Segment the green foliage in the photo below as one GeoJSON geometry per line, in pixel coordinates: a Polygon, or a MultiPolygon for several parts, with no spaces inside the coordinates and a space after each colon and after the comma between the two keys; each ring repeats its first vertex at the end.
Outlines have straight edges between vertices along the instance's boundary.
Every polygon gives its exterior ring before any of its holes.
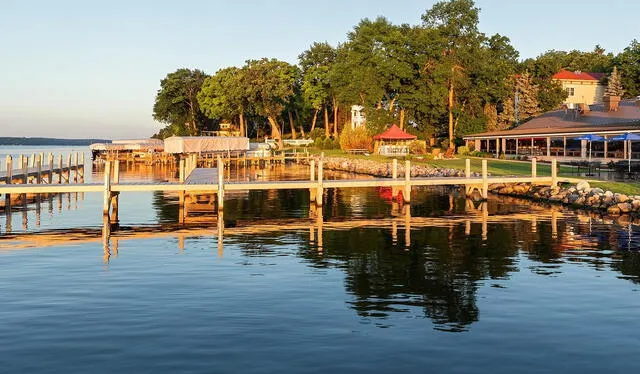
{"type": "Polygon", "coordinates": [[[427,149],[425,141],[417,140],[410,142],[409,147],[410,153],[416,155],[426,155],[427,153],[427,149]]]}
{"type": "Polygon", "coordinates": [[[246,85],[244,81],[244,70],[235,67],[231,67],[219,70],[213,75],[204,80],[201,91],[197,95],[198,102],[204,114],[211,118],[220,118],[231,121],[237,116],[244,114],[249,105],[246,95],[246,85]]]}
{"type": "Polygon", "coordinates": [[[395,123],[396,119],[394,118],[393,114],[386,110],[380,109],[371,109],[366,112],[367,120],[365,125],[369,133],[375,135],[379,134],[385,131],[391,124],[395,123]]]}
{"type": "Polygon", "coordinates": [[[615,59],[615,64],[620,68],[621,82],[622,86],[625,88],[627,96],[634,97],[640,95],[640,42],[634,39],[629,46],[624,49],[624,51],[617,55],[615,59]]]}
{"type": "Polygon", "coordinates": [[[540,114],[540,109],[538,101],[539,86],[534,83],[531,75],[527,72],[518,75],[515,80],[515,90],[518,96],[517,114],[518,116],[517,120],[522,122],[540,114]]]}
{"type": "Polygon", "coordinates": [[[200,110],[197,99],[197,95],[206,77],[205,73],[199,70],[179,69],[177,71],[168,74],[161,82],[161,86],[156,95],[153,110],[153,118],[158,121],[171,125],[170,130],[175,130],[181,125],[189,135],[195,135],[204,126],[206,119],[200,110]]]}
{"type": "Polygon", "coordinates": [[[458,155],[463,156],[469,155],[470,153],[469,147],[465,146],[459,146],[457,149],[457,151],[458,155]]]}
{"type": "Polygon", "coordinates": [[[624,90],[622,86],[621,78],[615,66],[611,74],[608,79],[608,84],[606,89],[604,95],[609,97],[614,96],[622,97],[624,94],[624,90]]]}
{"type": "Polygon", "coordinates": [[[315,128],[314,130],[309,132],[307,135],[309,139],[315,139],[323,137],[325,134],[324,130],[319,128],[315,128]]]}
{"type": "Polygon", "coordinates": [[[373,149],[373,138],[366,128],[363,126],[353,129],[349,126],[345,126],[340,135],[339,142],[340,147],[342,150],[361,149],[365,149],[371,152],[373,149]]]}

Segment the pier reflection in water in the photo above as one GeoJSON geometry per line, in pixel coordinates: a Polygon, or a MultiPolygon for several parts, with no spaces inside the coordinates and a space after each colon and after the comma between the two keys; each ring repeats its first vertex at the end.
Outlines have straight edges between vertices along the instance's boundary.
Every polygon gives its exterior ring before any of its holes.
{"type": "MultiPolygon", "coordinates": [[[[638,228],[630,222],[625,225],[608,225],[602,218],[568,211],[556,206],[537,206],[521,200],[502,198],[479,203],[464,198],[456,191],[426,190],[417,192],[422,196],[412,206],[384,200],[384,193],[330,191],[325,209],[306,204],[307,212],[294,217],[283,207],[273,209],[273,204],[288,206],[279,194],[288,194],[283,191],[266,198],[248,203],[241,194],[226,214],[219,216],[212,214],[191,217],[185,224],[169,224],[134,227],[116,225],[105,220],[101,231],[95,229],[16,235],[0,247],[5,249],[72,244],[102,240],[103,260],[107,268],[131,243],[162,237],[172,239],[180,252],[206,247],[220,259],[225,258],[225,250],[238,251],[250,258],[271,257],[294,242],[294,254],[313,268],[339,269],[345,273],[345,290],[351,297],[346,303],[362,318],[384,327],[393,326],[398,314],[428,317],[439,331],[465,331],[480,318],[477,291],[488,283],[496,287],[508,287],[511,275],[527,270],[542,276],[558,276],[567,264],[590,267],[598,271],[615,271],[619,277],[637,283],[640,275],[640,253],[632,249],[640,247],[638,228]],[[254,211],[271,213],[272,217],[256,220],[254,211]],[[239,208],[246,204],[251,208],[239,208]]],[[[173,202],[158,198],[153,201],[160,215],[172,212],[173,202]]]]}

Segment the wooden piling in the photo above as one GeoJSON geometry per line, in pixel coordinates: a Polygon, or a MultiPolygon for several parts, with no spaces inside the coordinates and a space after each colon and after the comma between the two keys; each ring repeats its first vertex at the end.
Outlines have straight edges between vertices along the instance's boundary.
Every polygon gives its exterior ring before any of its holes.
{"type": "Polygon", "coordinates": [[[111,171],[111,161],[105,161],[104,172],[104,179],[103,202],[103,217],[109,217],[110,202],[111,194],[111,177],[110,179],[111,171]]]}
{"type": "Polygon", "coordinates": [[[398,167],[398,160],[394,158],[392,161],[392,179],[397,179],[398,167]]]}
{"type": "Polygon", "coordinates": [[[184,183],[185,179],[185,170],[186,160],[182,158],[181,157],[179,164],[179,179],[180,183],[184,183]]]}
{"type": "MultiPolygon", "coordinates": [[[[6,183],[8,184],[12,184],[12,179],[13,163],[12,156],[7,154],[6,159],[6,163],[7,178],[6,183]]],[[[9,194],[5,194],[5,211],[6,213],[7,211],[10,216],[11,208],[11,195],[9,194]]],[[[7,230],[8,232],[9,230],[9,224],[7,220],[7,230]]],[[[8,220],[9,218],[6,219],[8,220]]]]}
{"type": "MultiPolygon", "coordinates": [[[[315,160],[310,160],[310,182],[314,182],[315,178],[315,160]]],[[[309,189],[310,197],[310,202],[315,202],[316,198],[316,188],[311,188],[309,189]]]]}
{"type": "MultiPolygon", "coordinates": [[[[111,206],[111,210],[110,221],[113,223],[119,223],[119,191],[111,194],[110,202],[111,206]]],[[[113,184],[119,184],[119,161],[115,161],[113,165],[113,184]]]]}
{"type": "Polygon", "coordinates": [[[21,160],[22,164],[21,164],[23,176],[23,183],[26,184],[28,183],[28,159],[24,158],[21,155],[21,160]]]}
{"type": "Polygon", "coordinates": [[[487,160],[482,160],[482,189],[481,193],[482,195],[482,199],[488,199],[488,175],[487,160]]]}
{"type": "Polygon", "coordinates": [[[537,176],[537,160],[534,156],[531,161],[531,174],[532,178],[536,178],[537,176]]]}
{"type": "Polygon", "coordinates": [[[36,172],[36,184],[41,184],[42,180],[42,160],[40,155],[37,155],[36,158],[35,162],[36,172]]]}
{"type": "Polygon", "coordinates": [[[62,154],[59,154],[58,157],[58,184],[62,184],[63,174],[62,170],[63,166],[62,154]]]}
{"type": "Polygon", "coordinates": [[[471,160],[467,158],[466,160],[465,158],[465,176],[466,178],[470,178],[471,176],[471,160]]]}
{"type": "Polygon", "coordinates": [[[553,158],[551,162],[551,175],[552,179],[551,186],[553,188],[557,187],[558,183],[557,168],[557,159],[555,158],[553,158]]]}
{"type": "Polygon", "coordinates": [[[404,200],[405,203],[409,203],[411,200],[411,180],[410,182],[411,176],[411,164],[410,160],[406,160],[405,163],[405,179],[404,190],[403,194],[404,200]]]}
{"type": "Polygon", "coordinates": [[[323,157],[321,157],[318,162],[318,177],[316,193],[316,205],[321,206],[323,205],[323,161],[324,163],[323,157]]]}
{"type": "Polygon", "coordinates": [[[48,174],[49,172],[48,179],[48,184],[53,184],[53,171],[54,161],[54,157],[52,153],[49,153],[47,159],[48,167],[49,169],[48,174]]]}
{"type": "Polygon", "coordinates": [[[222,157],[218,157],[217,165],[218,167],[218,190],[217,194],[218,202],[218,211],[223,211],[224,207],[224,164],[221,158],[222,157]]]}

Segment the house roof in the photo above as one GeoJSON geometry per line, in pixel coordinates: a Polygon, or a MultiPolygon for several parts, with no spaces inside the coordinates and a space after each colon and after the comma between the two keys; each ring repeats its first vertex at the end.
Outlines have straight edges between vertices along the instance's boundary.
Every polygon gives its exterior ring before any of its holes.
{"type": "Polygon", "coordinates": [[[552,76],[552,79],[565,80],[577,80],[594,81],[598,81],[607,75],[603,73],[588,72],[574,71],[575,72],[564,70],[562,70],[552,76]]]}
{"type": "Polygon", "coordinates": [[[375,140],[413,140],[417,138],[417,136],[409,134],[398,128],[394,123],[391,127],[382,133],[375,136],[374,137],[375,140]]]}
{"type": "Polygon", "coordinates": [[[590,106],[590,111],[576,115],[574,111],[561,109],[545,113],[511,130],[496,131],[467,135],[466,139],[508,137],[542,136],[560,134],[624,132],[640,132],[640,107],[632,100],[620,101],[618,112],[606,112],[603,104],[595,104],[590,106]]]}

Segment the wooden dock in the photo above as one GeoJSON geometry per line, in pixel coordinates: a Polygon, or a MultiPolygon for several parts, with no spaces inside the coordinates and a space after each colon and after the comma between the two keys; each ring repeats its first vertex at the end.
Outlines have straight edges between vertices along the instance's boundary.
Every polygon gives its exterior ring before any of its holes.
{"type": "MultiPolygon", "coordinates": [[[[496,177],[489,177],[487,170],[487,160],[482,160],[482,174],[478,176],[471,175],[470,160],[467,159],[465,177],[412,177],[406,172],[401,179],[398,174],[397,160],[393,160],[392,178],[350,179],[328,180],[324,178],[323,159],[311,160],[309,179],[289,181],[256,181],[226,182],[224,175],[224,163],[221,158],[217,158],[217,168],[196,168],[198,161],[194,155],[180,161],[179,182],[119,182],[119,162],[105,162],[104,183],[32,184],[0,184],[0,194],[39,194],[85,192],[102,192],[104,197],[103,215],[117,222],[118,218],[118,195],[123,192],[136,192],[171,191],[178,192],[180,196],[180,207],[184,211],[185,199],[192,195],[216,195],[216,210],[224,211],[224,191],[279,190],[310,190],[310,200],[318,206],[323,206],[324,188],[353,188],[392,187],[396,198],[405,203],[410,203],[412,188],[422,186],[464,186],[467,197],[477,190],[482,199],[487,199],[490,184],[505,183],[530,183],[555,186],[560,182],[576,182],[571,178],[557,178],[557,161],[552,161],[552,175],[547,177],[537,177],[536,164],[532,163],[532,176],[496,177]]],[[[411,170],[410,161],[406,160],[404,170],[411,170]]],[[[180,214],[182,220],[186,212],[180,214]]]]}

